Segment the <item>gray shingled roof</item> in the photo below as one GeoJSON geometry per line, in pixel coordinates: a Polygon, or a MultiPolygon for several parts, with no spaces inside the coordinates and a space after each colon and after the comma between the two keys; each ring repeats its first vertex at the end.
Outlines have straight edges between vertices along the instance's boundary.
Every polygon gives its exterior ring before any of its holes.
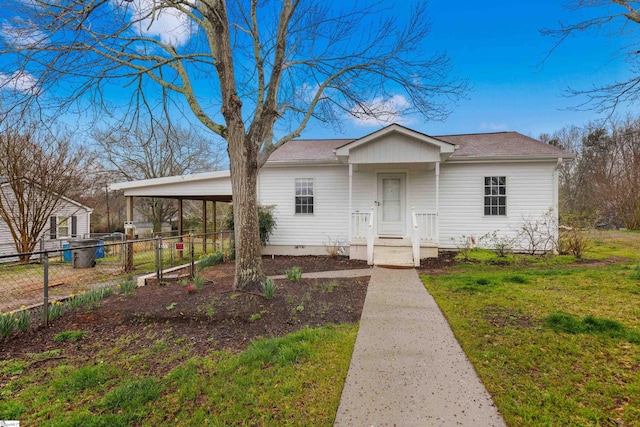
{"type": "Polygon", "coordinates": [[[268,161],[281,161],[285,162],[298,161],[338,161],[333,152],[337,148],[353,141],[355,139],[313,139],[311,140],[293,140],[284,144],[271,154],[268,161]]]}
{"type": "Polygon", "coordinates": [[[566,157],[571,154],[566,151],[561,149],[547,144],[516,132],[499,132],[495,133],[473,134],[435,136],[434,138],[457,145],[459,147],[449,158],[454,159],[496,157],[566,157]]]}
{"type": "MultiPolygon", "coordinates": [[[[450,160],[491,158],[538,157],[547,157],[552,158],[556,157],[573,158],[572,154],[564,150],[547,144],[516,132],[499,132],[495,133],[488,133],[434,136],[432,137],[458,146],[457,150],[451,155],[450,160]]],[[[323,162],[338,162],[333,150],[356,140],[354,139],[324,139],[304,140],[300,139],[287,142],[271,154],[268,162],[291,162],[300,161],[323,162]]]]}

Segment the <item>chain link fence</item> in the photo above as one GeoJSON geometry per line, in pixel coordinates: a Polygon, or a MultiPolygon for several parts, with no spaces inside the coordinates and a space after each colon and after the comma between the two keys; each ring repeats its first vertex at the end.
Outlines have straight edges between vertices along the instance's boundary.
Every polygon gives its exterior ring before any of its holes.
{"type": "MultiPolygon", "coordinates": [[[[112,287],[126,280],[134,280],[148,274],[162,280],[165,271],[181,266],[189,268],[193,272],[193,266],[203,254],[216,252],[229,253],[233,251],[233,230],[206,234],[174,236],[157,236],[149,239],[125,240],[121,233],[84,235],[82,239],[71,240],[49,249],[27,253],[6,253],[0,255],[0,314],[43,306],[47,309],[51,302],[62,300],[72,295],[103,287],[112,287]]],[[[45,317],[45,323],[47,310],[43,310],[45,317]]]]}

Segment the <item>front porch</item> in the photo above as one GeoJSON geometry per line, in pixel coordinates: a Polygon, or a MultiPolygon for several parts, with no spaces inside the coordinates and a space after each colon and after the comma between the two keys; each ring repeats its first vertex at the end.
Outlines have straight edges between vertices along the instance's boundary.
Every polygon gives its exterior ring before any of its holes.
{"type": "Polygon", "coordinates": [[[438,256],[439,237],[440,164],[449,158],[456,146],[397,125],[393,125],[339,148],[335,152],[337,158],[349,167],[349,236],[350,258],[365,260],[371,265],[419,266],[422,258],[438,256]]]}
{"type": "Polygon", "coordinates": [[[395,237],[375,235],[375,211],[373,207],[370,212],[362,212],[356,211],[351,213],[351,225],[352,235],[349,242],[351,259],[365,260],[371,265],[380,265],[404,267],[416,267],[420,265],[420,260],[424,258],[438,257],[438,218],[436,213],[418,213],[412,210],[412,235],[395,237]]]}

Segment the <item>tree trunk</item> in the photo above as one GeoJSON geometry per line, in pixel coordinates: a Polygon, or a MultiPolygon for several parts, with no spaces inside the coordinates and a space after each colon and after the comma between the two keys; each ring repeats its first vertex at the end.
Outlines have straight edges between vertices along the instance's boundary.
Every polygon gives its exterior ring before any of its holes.
{"type": "Polygon", "coordinates": [[[233,199],[233,204],[235,248],[235,289],[261,291],[261,285],[266,278],[262,269],[261,250],[258,220],[257,185],[258,169],[258,146],[247,138],[242,125],[228,126],[228,133],[227,137],[233,199]]]}

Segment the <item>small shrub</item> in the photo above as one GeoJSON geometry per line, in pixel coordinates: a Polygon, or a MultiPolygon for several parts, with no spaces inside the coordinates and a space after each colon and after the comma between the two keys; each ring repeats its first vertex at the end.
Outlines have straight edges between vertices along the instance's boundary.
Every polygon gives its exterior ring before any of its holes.
{"type": "MultiPolygon", "coordinates": [[[[268,206],[260,205],[258,208],[259,234],[260,242],[263,247],[268,243],[270,237],[277,226],[277,222],[273,212],[275,207],[276,206],[268,206]]],[[[222,227],[227,230],[234,230],[233,206],[231,205],[227,213],[222,220],[222,227]]]]}
{"type": "Polygon", "coordinates": [[[299,267],[295,266],[285,271],[285,275],[287,279],[292,280],[297,282],[301,281],[302,277],[302,271],[299,267]]]}
{"type": "Polygon", "coordinates": [[[270,299],[272,298],[275,292],[275,283],[273,279],[268,278],[262,285],[263,290],[263,294],[265,298],[270,299]]]}
{"type": "Polygon", "coordinates": [[[480,240],[483,240],[487,242],[489,248],[493,250],[497,255],[503,258],[509,253],[513,251],[513,246],[517,239],[514,237],[507,235],[502,235],[498,234],[499,229],[481,237],[480,240]]]}
{"type": "Polygon", "coordinates": [[[12,334],[16,327],[16,321],[12,313],[0,313],[0,336],[7,337],[12,334]]]}
{"type": "Polygon", "coordinates": [[[338,239],[332,239],[329,237],[327,242],[323,242],[324,246],[328,256],[332,257],[336,257],[344,255],[345,249],[345,243],[338,239]]]}
{"type": "Polygon", "coordinates": [[[28,310],[23,310],[15,314],[15,321],[17,329],[21,332],[22,332],[26,331],[29,327],[31,322],[31,312],[28,310]]]}
{"type": "Polygon", "coordinates": [[[172,302],[172,303],[165,307],[167,311],[172,311],[177,305],[177,303],[176,302],[172,302]]]}
{"type": "Polygon", "coordinates": [[[562,255],[573,255],[579,259],[582,258],[583,253],[588,249],[589,243],[586,234],[581,229],[573,228],[572,229],[562,230],[559,235],[557,246],[558,253],[562,255]]]}
{"type": "Polygon", "coordinates": [[[305,308],[303,304],[302,303],[298,305],[293,309],[297,312],[303,312],[305,308]]]}
{"type": "Polygon", "coordinates": [[[75,342],[80,340],[84,338],[87,334],[87,332],[82,330],[76,330],[74,331],[67,331],[61,332],[55,335],[54,341],[58,342],[71,341],[75,342]]]}
{"type": "Polygon", "coordinates": [[[462,235],[457,238],[451,238],[459,252],[458,256],[455,257],[465,261],[469,261],[469,257],[470,253],[476,246],[477,242],[475,236],[470,236],[462,235]]]}
{"type": "Polygon", "coordinates": [[[522,245],[522,249],[526,251],[529,255],[543,254],[557,249],[557,228],[558,224],[554,214],[553,209],[548,209],[540,218],[524,217],[519,227],[519,240],[522,245]]]}
{"type": "Polygon", "coordinates": [[[126,295],[132,292],[137,286],[137,282],[133,280],[128,280],[123,282],[117,286],[118,290],[118,292],[122,295],[126,295]]]}

